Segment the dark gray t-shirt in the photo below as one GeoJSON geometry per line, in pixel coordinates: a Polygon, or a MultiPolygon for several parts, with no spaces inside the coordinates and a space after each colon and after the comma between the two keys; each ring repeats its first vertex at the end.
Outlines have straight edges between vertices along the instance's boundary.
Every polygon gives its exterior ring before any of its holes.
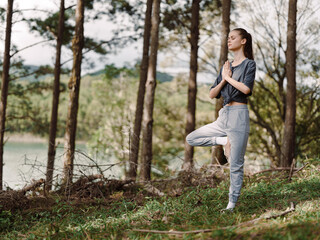
{"type": "MultiPolygon", "coordinates": [[[[228,83],[223,87],[221,91],[217,96],[216,98],[220,98],[222,94],[222,96],[224,100],[223,106],[233,101],[243,103],[247,103],[247,97],[253,94],[252,93],[252,92],[254,84],[256,68],[256,64],[255,61],[247,58],[238,65],[233,67],[231,63],[230,62],[230,66],[232,73],[232,78],[237,81],[244,83],[246,86],[250,88],[250,93],[248,94],[247,95],[238,90],[230,84],[228,83]]],[[[211,88],[209,89],[211,89],[217,86],[222,80],[222,69],[224,68],[221,68],[220,72],[215,82],[211,88]]]]}

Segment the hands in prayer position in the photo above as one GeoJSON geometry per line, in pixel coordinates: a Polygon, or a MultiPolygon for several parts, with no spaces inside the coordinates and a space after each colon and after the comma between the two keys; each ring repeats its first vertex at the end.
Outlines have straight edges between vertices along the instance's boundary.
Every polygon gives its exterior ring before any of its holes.
{"type": "Polygon", "coordinates": [[[232,72],[231,70],[229,61],[227,60],[224,65],[223,67],[222,74],[222,79],[225,80],[226,80],[226,77],[230,77],[232,76],[232,72]]]}

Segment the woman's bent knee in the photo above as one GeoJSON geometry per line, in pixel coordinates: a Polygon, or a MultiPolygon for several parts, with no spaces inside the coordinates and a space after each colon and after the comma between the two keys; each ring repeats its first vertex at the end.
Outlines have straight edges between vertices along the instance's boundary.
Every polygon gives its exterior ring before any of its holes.
{"type": "Polygon", "coordinates": [[[194,146],[194,142],[193,135],[192,133],[194,132],[192,132],[188,134],[186,138],[186,141],[189,145],[194,146]]]}

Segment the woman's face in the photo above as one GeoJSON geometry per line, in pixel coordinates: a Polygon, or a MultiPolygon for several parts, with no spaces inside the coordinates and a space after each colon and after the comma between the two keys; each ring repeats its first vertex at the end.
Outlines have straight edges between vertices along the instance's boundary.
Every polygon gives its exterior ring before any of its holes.
{"type": "Polygon", "coordinates": [[[232,51],[236,51],[242,48],[246,42],[246,39],[242,39],[242,38],[239,32],[235,30],[229,33],[228,40],[228,49],[232,51]]]}

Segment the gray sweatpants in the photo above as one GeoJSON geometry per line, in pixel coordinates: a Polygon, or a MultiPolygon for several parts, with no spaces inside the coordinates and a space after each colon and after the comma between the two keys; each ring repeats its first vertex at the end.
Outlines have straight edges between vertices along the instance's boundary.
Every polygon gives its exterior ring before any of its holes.
{"type": "Polygon", "coordinates": [[[243,175],[244,157],[247,145],[249,133],[249,113],[247,105],[238,105],[234,106],[225,106],[220,110],[218,119],[214,122],[206,125],[190,133],[186,138],[187,143],[193,146],[212,146],[216,145],[216,137],[228,137],[231,145],[231,149],[229,158],[230,170],[230,178],[229,201],[235,203],[237,202],[241,189],[243,181],[243,175]]]}

